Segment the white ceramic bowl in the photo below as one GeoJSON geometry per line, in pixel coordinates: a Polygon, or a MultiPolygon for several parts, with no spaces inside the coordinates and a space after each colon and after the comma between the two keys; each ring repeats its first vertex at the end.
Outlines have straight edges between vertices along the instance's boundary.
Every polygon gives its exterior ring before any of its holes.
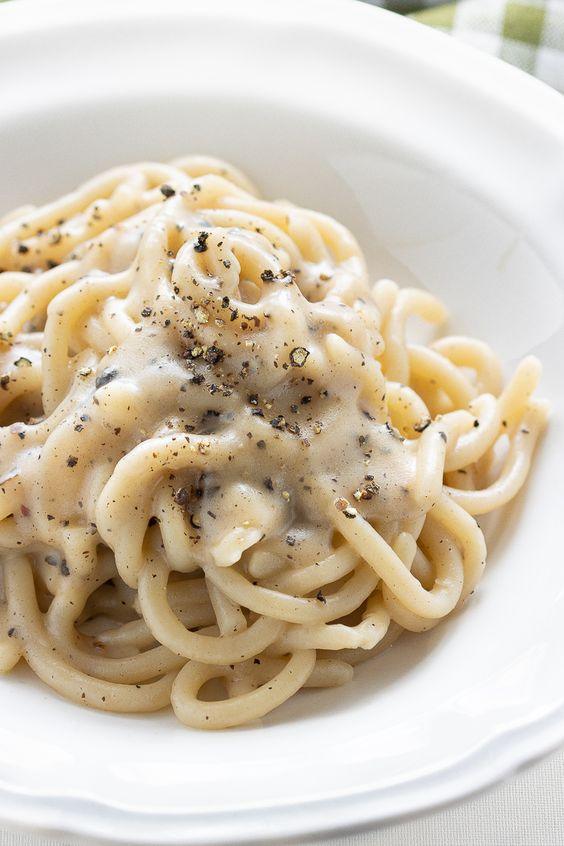
{"type": "Polygon", "coordinates": [[[267,196],[284,196],[335,215],[360,237],[374,275],[427,286],[451,306],[454,328],[480,335],[495,345],[507,362],[533,350],[546,365],[542,391],[554,402],[554,415],[528,486],[498,529],[483,585],[461,614],[427,634],[404,638],[390,652],[360,668],[353,683],[344,689],[302,693],[258,726],[212,734],[186,730],[168,713],[146,716],[115,716],[77,708],[35,681],[23,668],[0,681],[0,818],[3,823],[140,843],[231,844],[358,828],[427,809],[471,793],[518,769],[564,740],[564,573],[562,557],[563,453],[564,104],[559,96],[522,74],[434,32],[378,10],[352,2],[299,2],[140,0],[36,3],[20,0],[0,8],[0,207],[52,197],[108,165],[143,158],[165,159],[192,150],[226,156],[248,171],[267,196]]]}

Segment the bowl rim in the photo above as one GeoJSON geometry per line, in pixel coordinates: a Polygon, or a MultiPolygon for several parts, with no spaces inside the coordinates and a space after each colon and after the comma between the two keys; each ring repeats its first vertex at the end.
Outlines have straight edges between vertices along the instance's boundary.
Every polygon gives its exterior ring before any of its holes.
{"type": "MultiPolygon", "coordinates": [[[[489,738],[463,758],[430,774],[423,774],[387,788],[375,788],[295,802],[212,812],[144,812],[136,808],[103,802],[90,798],[27,790],[0,783],[0,822],[11,827],[54,834],[72,834],[109,842],[185,844],[225,844],[279,842],[358,831],[434,810],[472,795],[517,772],[564,743],[564,703],[489,738]],[[267,813],[269,832],[263,831],[267,813]]],[[[195,0],[188,5],[181,0],[143,0],[100,0],[96,3],[67,0],[22,0],[0,5],[0,41],[29,32],[87,25],[90,20],[105,23],[133,15],[161,19],[165,15],[239,15],[253,12],[268,17],[282,6],[298,22],[330,28],[343,37],[377,41],[386,37],[400,54],[415,53],[431,66],[473,90],[480,90],[483,99],[518,113],[544,137],[550,136],[564,148],[564,98],[553,89],[519,70],[446,35],[379,8],[350,0],[269,0],[239,0],[236,7],[227,0],[195,0]],[[324,12],[322,25],[318,16],[324,12]]]]}

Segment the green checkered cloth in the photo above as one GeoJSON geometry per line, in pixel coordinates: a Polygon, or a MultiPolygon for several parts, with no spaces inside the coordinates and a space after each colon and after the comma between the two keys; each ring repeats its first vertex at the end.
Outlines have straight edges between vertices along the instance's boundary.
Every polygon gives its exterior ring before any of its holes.
{"type": "Polygon", "coordinates": [[[564,0],[459,0],[447,3],[436,0],[365,0],[408,16],[418,21],[442,30],[471,45],[505,60],[530,73],[564,93],[564,0]]]}

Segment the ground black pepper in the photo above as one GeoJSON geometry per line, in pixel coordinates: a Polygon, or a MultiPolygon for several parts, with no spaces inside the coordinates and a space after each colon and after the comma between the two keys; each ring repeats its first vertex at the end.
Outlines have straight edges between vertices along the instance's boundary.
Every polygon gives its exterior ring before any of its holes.
{"type": "Polygon", "coordinates": [[[307,360],[310,354],[309,350],[304,347],[296,347],[290,351],[289,357],[291,366],[296,367],[303,367],[307,360]]]}
{"type": "Polygon", "coordinates": [[[208,247],[206,243],[210,233],[204,231],[199,233],[198,237],[194,245],[194,251],[198,253],[202,253],[207,251],[208,247]]]}
{"type": "Polygon", "coordinates": [[[104,386],[117,377],[118,373],[117,369],[106,369],[95,379],[95,384],[96,390],[104,386]]]}

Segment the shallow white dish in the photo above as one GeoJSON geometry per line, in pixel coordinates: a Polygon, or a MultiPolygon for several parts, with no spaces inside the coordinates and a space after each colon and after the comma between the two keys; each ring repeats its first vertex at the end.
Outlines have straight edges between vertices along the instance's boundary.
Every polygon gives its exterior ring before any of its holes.
{"type": "Polygon", "coordinates": [[[83,710],[59,698],[22,668],[0,681],[0,819],[2,823],[138,843],[229,844],[290,838],[367,826],[437,806],[485,787],[564,741],[564,575],[560,537],[564,494],[564,393],[561,365],[564,354],[564,199],[564,104],[558,95],[516,71],[391,14],[351,2],[300,2],[141,0],[34,3],[24,0],[0,8],[0,212],[23,202],[47,200],[106,166],[142,158],[164,159],[196,150],[222,156],[244,168],[268,197],[283,196],[337,216],[359,236],[375,278],[389,274],[402,283],[423,283],[451,307],[453,328],[486,338],[508,361],[535,351],[546,368],[541,392],[553,401],[554,414],[527,488],[498,527],[485,580],[461,614],[427,634],[403,638],[388,653],[358,669],[353,684],[343,689],[302,693],[258,726],[211,734],[186,730],[168,713],[133,718],[83,710]]]}

